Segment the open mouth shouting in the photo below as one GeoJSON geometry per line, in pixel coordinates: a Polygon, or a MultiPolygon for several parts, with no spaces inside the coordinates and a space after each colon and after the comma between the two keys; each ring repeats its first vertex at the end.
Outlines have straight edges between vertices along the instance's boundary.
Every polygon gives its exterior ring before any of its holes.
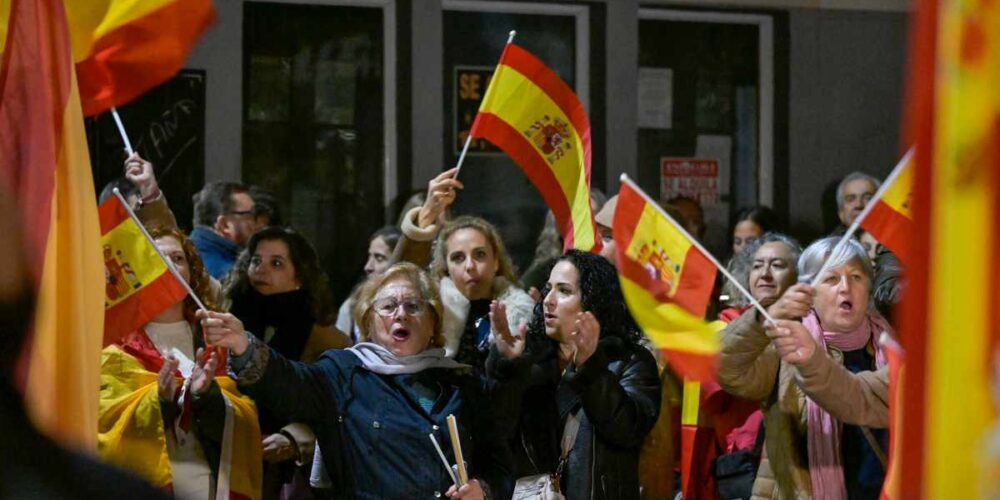
{"type": "Polygon", "coordinates": [[[410,339],[411,335],[410,330],[405,327],[401,325],[397,325],[392,328],[391,332],[391,336],[394,341],[402,343],[410,339]]]}

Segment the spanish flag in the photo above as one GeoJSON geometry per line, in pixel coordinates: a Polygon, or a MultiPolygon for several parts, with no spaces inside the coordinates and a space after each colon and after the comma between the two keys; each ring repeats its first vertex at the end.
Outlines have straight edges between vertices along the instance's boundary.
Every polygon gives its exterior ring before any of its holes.
{"type": "Polygon", "coordinates": [[[571,89],[551,70],[527,51],[509,42],[503,52],[471,129],[471,137],[485,138],[506,152],[523,170],[539,191],[553,213],[564,239],[564,249],[575,248],[598,252],[603,244],[596,229],[590,204],[591,130],[585,110],[571,89]]]}
{"type": "MultiPolygon", "coordinates": [[[[167,447],[167,432],[175,432],[175,426],[188,429],[191,419],[184,412],[193,411],[191,404],[182,404],[182,412],[175,422],[164,422],[158,390],[158,374],[164,363],[163,357],[144,331],[138,329],[117,343],[106,347],[100,355],[101,363],[100,414],[97,429],[99,455],[109,462],[130,470],[156,486],[169,490],[173,484],[173,473],[167,447]]],[[[226,361],[223,352],[214,379],[220,392],[225,411],[219,448],[219,458],[214,498],[236,500],[261,498],[262,470],[261,436],[256,406],[250,398],[240,393],[235,383],[226,373],[226,361]]],[[[186,384],[182,374],[177,370],[174,374],[178,388],[186,384]]]]}
{"type": "Polygon", "coordinates": [[[906,352],[901,409],[894,412],[893,432],[899,435],[904,452],[890,460],[899,461],[898,476],[887,479],[887,498],[988,498],[1000,495],[1000,459],[996,402],[989,391],[998,384],[997,356],[1000,316],[998,281],[1000,274],[1000,87],[1000,3],[994,1],[924,0],[917,3],[912,31],[905,143],[915,145],[912,211],[914,222],[909,279],[902,306],[901,343],[906,352]]]}
{"type": "Polygon", "coordinates": [[[685,498],[696,498],[694,465],[697,452],[707,450],[712,437],[711,430],[697,428],[702,382],[714,381],[719,343],[717,337],[718,326],[703,320],[714,284],[716,268],[712,261],[694,245],[692,239],[643,192],[623,175],[613,222],[613,233],[617,251],[618,272],[623,294],[633,316],[646,335],[663,354],[672,370],[685,378],[681,414],[681,485],[685,498]]]}
{"type": "Polygon", "coordinates": [[[692,242],[679,226],[662,213],[661,209],[624,175],[614,216],[613,234],[617,249],[618,272],[624,296],[633,316],[646,335],[660,349],[675,371],[688,379],[706,381],[715,380],[715,362],[719,347],[716,328],[703,320],[716,276],[716,267],[692,242]]]}
{"type": "Polygon", "coordinates": [[[128,102],[173,76],[179,71],[196,41],[214,21],[215,15],[211,0],[64,0],[67,15],[71,22],[69,28],[84,114],[91,116],[128,102]]]}
{"type": "Polygon", "coordinates": [[[12,0],[0,23],[6,28],[0,84],[0,169],[7,178],[17,202],[31,274],[38,289],[38,305],[29,347],[21,365],[27,405],[37,424],[56,439],[94,450],[96,438],[99,361],[103,327],[101,245],[95,194],[63,2],[56,0],[12,0]]]}
{"type": "Polygon", "coordinates": [[[913,187],[913,153],[911,149],[897,165],[886,180],[880,197],[874,201],[870,211],[859,225],[874,236],[880,243],[888,248],[893,252],[905,263],[909,261],[910,244],[909,239],[913,229],[913,221],[910,206],[911,195],[913,187]]]}
{"type": "Polygon", "coordinates": [[[110,196],[99,208],[102,249],[106,281],[104,294],[105,312],[104,345],[119,341],[127,334],[140,328],[165,309],[185,298],[186,290],[170,270],[141,228],[138,221],[131,215],[118,196],[110,196]]]}

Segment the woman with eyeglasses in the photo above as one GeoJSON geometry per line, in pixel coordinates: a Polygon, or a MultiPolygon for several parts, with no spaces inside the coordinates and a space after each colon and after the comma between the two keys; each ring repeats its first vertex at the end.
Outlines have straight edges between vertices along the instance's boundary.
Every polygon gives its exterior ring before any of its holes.
{"type": "MultiPolygon", "coordinates": [[[[295,361],[314,361],[327,349],[342,348],[350,345],[350,339],[333,326],[335,311],[326,276],[321,269],[315,252],[305,237],[291,228],[269,227],[254,233],[227,278],[224,295],[232,302],[228,310],[241,320],[245,327],[274,350],[295,361]]],[[[265,468],[264,498],[278,498],[282,492],[291,493],[308,478],[308,465],[314,453],[315,435],[309,427],[297,421],[284,419],[269,411],[260,411],[260,421],[265,468]]]]}
{"type": "Polygon", "coordinates": [[[240,387],[263,408],[287,420],[303,421],[314,428],[323,451],[323,461],[340,498],[424,498],[445,495],[449,498],[508,498],[512,488],[509,459],[502,423],[511,421],[507,408],[513,406],[503,392],[471,373],[468,367],[444,355],[442,328],[443,309],[436,282],[413,264],[400,263],[369,279],[360,290],[354,309],[355,320],[361,327],[362,341],[349,349],[327,351],[312,365],[291,361],[246,331],[237,319],[211,314],[203,321],[210,343],[230,349],[230,370],[240,387]],[[445,419],[453,413],[458,421],[460,439],[470,481],[457,489],[443,464],[428,436],[435,435],[449,463],[456,463],[445,419]]]}
{"type": "Polygon", "coordinates": [[[452,356],[458,361],[483,369],[491,343],[495,340],[496,333],[489,320],[490,303],[496,301],[505,305],[507,322],[515,326],[528,323],[535,301],[522,289],[497,228],[482,218],[462,215],[442,225],[440,217],[454,201],[456,190],[462,187],[461,183],[453,178],[454,168],[441,174],[430,182],[425,204],[408,212],[403,221],[401,244],[408,249],[396,253],[408,255],[407,259],[419,265],[425,264],[411,257],[423,253],[414,251],[415,247],[429,247],[434,241],[429,274],[439,282],[444,309],[443,330],[447,355],[452,356]]]}

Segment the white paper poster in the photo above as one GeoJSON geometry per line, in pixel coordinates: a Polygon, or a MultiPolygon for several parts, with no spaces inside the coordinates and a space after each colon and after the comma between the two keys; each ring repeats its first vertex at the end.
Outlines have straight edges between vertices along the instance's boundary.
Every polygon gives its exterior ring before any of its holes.
{"type": "Polygon", "coordinates": [[[638,123],[640,128],[663,129],[670,129],[672,125],[672,69],[668,68],[640,67],[638,75],[638,123]]]}

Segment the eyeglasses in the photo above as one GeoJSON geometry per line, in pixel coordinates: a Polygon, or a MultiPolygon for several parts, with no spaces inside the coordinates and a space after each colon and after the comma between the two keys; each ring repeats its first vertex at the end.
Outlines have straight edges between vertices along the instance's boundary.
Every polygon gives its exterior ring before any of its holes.
{"type": "Polygon", "coordinates": [[[392,317],[401,305],[405,314],[416,317],[422,315],[427,309],[427,301],[422,299],[406,299],[401,302],[395,298],[387,297],[374,301],[372,307],[377,314],[383,317],[392,317]]]}
{"type": "Polygon", "coordinates": [[[251,216],[255,214],[255,210],[253,209],[248,209],[250,210],[235,211],[231,211],[227,212],[227,215],[230,215],[244,217],[251,216]]]}

